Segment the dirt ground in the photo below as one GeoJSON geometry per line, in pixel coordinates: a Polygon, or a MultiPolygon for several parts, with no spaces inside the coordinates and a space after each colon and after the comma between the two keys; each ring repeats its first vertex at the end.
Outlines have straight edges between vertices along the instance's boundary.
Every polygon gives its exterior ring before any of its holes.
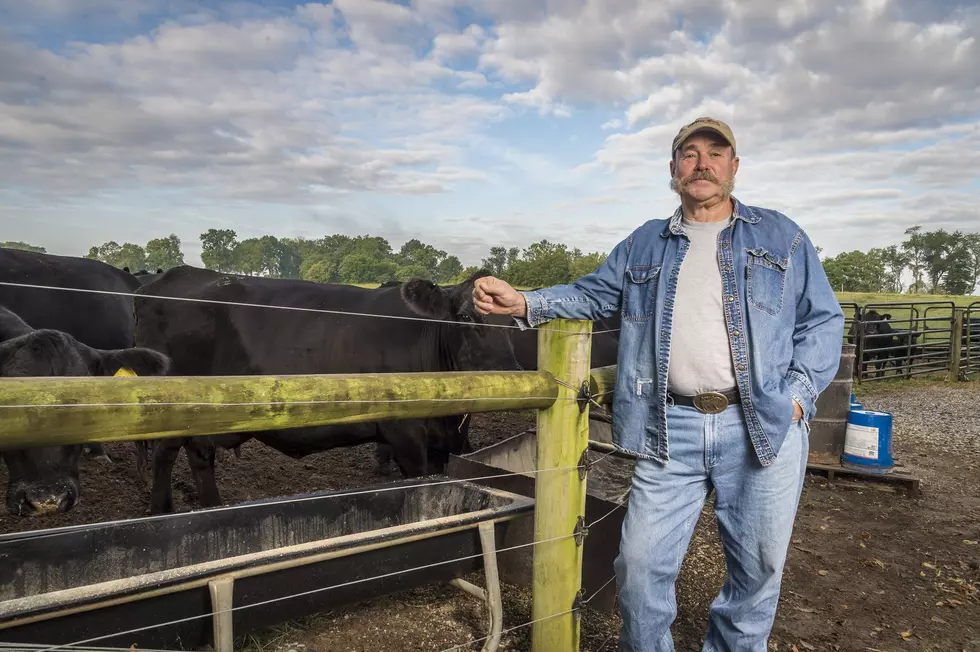
{"type": "MultiPolygon", "coordinates": [[[[895,459],[903,468],[921,479],[922,496],[913,499],[899,485],[837,478],[832,484],[819,474],[808,475],[785,572],[781,600],[769,650],[804,652],[815,650],[873,651],[980,651],[980,411],[980,383],[867,384],[857,391],[867,408],[889,410],[895,415],[895,459]]],[[[242,649],[257,652],[410,651],[479,650],[480,644],[465,645],[486,635],[486,616],[479,601],[447,586],[431,586],[288,623],[240,642],[242,649]]],[[[333,488],[349,488],[379,481],[370,446],[340,449],[295,461],[253,442],[242,447],[239,460],[229,453],[218,466],[218,486],[227,503],[333,488]]],[[[85,459],[82,464],[83,500],[71,513],[42,520],[0,515],[0,533],[143,516],[147,504],[147,489],[137,476],[132,445],[110,447],[117,464],[85,459]]],[[[695,533],[677,585],[678,616],[673,629],[677,651],[700,650],[709,605],[724,580],[724,564],[709,503],[695,533]]],[[[531,619],[530,593],[522,588],[504,586],[505,628],[517,628],[504,634],[499,650],[530,650],[530,627],[518,627],[531,619]]],[[[476,449],[533,427],[531,415],[506,413],[474,416],[471,433],[476,449]]],[[[611,652],[617,648],[618,619],[586,609],[581,619],[583,652],[611,652]]],[[[182,457],[175,470],[174,493],[178,510],[194,507],[195,491],[182,457]]],[[[482,583],[479,573],[469,580],[482,583]]]]}

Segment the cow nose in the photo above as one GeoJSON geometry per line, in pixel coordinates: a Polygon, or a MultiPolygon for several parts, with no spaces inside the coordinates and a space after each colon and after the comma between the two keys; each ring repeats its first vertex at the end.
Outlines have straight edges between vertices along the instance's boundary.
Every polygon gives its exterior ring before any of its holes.
{"type": "Polygon", "coordinates": [[[43,516],[68,511],[75,504],[73,493],[68,487],[62,490],[47,492],[33,492],[25,495],[22,515],[35,516],[43,516]]]}

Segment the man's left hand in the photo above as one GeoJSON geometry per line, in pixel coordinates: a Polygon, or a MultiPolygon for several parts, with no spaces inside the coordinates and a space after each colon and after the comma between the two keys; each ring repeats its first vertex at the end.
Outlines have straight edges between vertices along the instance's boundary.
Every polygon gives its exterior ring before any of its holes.
{"type": "Polygon", "coordinates": [[[803,411],[799,403],[793,398],[794,411],[792,419],[795,422],[802,418],[803,414],[803,411]]]}

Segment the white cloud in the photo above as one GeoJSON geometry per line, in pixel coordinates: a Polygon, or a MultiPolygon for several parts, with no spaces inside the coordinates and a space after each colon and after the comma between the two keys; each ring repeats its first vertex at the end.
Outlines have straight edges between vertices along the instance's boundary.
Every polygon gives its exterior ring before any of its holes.
{"type": "Polygon", "coordinates": [[[610,245],[634,223],[668,211],[676,200],[667,188],[669,144],[681,125],[700,115],[716,115],[734,126],[742,162],[736,193],[745,200],[782,209],[834,246],[867,246],[893,238],[915,221],[980,229],[974,197],[980,147],[980,11],[975,1],[869,0],[857,3],[677,0],[656,3],[639,0],[415,0],[410,3],[358,0],[303,4],[293,9],[237,2],[214,6],[192,0],[46,0],[0,8],[0,61],[0,172],[8,190],[0,192],[5,215],[42,209],[46,220],[79,200],[120,202],[138,192],[166,194],[166,213],[179,213],[193,239],[193,219],[227,220],[226,206],[290,205],[314,229],[324,220],[378,221],[394,232],[412,234],[393,208],[377,208],[384,197],[400,196],[427,215],[425,230],[444,223],[468,239],[467,252],[503,239],[578,238],[572,246],[610,245]],[[474,213],[487,228],[459,226],[471,196],[512,198],[521,205],[475,200],[474,213]],[[599,132],[606,138],[583,155],[582,144],[599,132]]]}

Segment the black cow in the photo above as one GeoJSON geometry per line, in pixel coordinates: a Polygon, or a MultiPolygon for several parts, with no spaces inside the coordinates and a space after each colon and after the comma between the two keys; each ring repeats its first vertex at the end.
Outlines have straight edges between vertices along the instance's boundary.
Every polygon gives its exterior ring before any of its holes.
{"type": "MultiPolygon", "coordinates": [[[[290,280],[235,276],[186,266],[172,269],[140,289],[134,305],[137,317],[136,342],[167,354],[173,359],[172,375],[334,374],[484,370],[519,370],[510,341],[502,329],[482,327],[483,318],[472,305],[472,289],[477,273],[458,285],[443,288],[427,281],[414,280],[395,286],[373,289],[290,280]],[[258,305],[238,306],[154,299],[158,295],[258,305]],[[318,313],[262,307],[277,306],[356,313],[360,315],[318,313]],[[375,315],[409,318],[393,319],[375,315]]],[[[252,437],[295,458],[337,447],[380,441],[392,446],[396,460],[406,477],[441,471],[449,455],[468,451],[468,419],[449,417],[268,431],[158,441],[153,444],[153,487],[151,513],[172,511],[171,475],[175,458],[183,444],[204,507],[221,504],[214,478],[215,447],[234,448],[252,437]]]]}
{"type": "MultiPolygon", "coordinates": [[[[84,344],[101,349],[118,349],[132,346],[134,322],[132,298],[124,295],[133,293],[140,285],[138,279],[126,271],[96,260],[0,248],[0,281],[41,286],[112,292],[119,293],[112,295],[64,290],[54,290],[0,285],[0,303],[21,316],[24,321],[39,329],[54,329],[68,333],[84,344]]],[[[86,452],[95,457],[110,459],[100,444],[85,446],[86,452]]]]}
{"type": "Polygon", "coordinates": [[[161,276],[164,272],[163,268],[158,268],[156,272],[152,273],[145,269],[143,269],[132,274],[136,278],[140,285],[144,285],[155,280],[161,276]]]}
{"type": "Polygon", "coordinates": [[[890,322],[892,315],[888,313],[881,314],[872,309],[853,321],[848,332],[848,342],[854,344],[859,323],[863,326],[863,333],[860,364],[858,373],[865,374],[869,363],[874,365],[876,377],[883,377],[888,366],[893,365],[899,369],[904,362],[908,362],[911,355],[916,355],[921,352],[921,347],[916,344],[919,334],[913,332],[895,330],[890,322]]]}
{"type": "MultiPolygon", "coordinates": [[[[124,366],[139,375],[162,375],[166,373],[168,361],[164,355],[147,349],[129,348],[106,350],[90,347],[65,332],[53,329],[34,329],[11,310],[0,305],[0,377],[76,376],[112,376],[124,366]]],[[[6,464],[9,475],[6,502],[9,513],[19,515],[42,515],[68,511],[78,501],[80,494],[78,463],[82,445],[42,447],[1,451],[0,455],[6,464]]]]}
{"type": "MultiPolygon", "coordinates": [[[[619,313],[609,318],[597,320],[593,323],[593,336],[590,367],[595,368],[617,364],[620,321],[619,313]]],[[[515,328],[504,328],[511,339],[518,364],[525,370],[536,370],[538,366],[537,352],[538,348],[538,331],[534,329],[521,330],[517,327],[512,317],[491,315],[484,318],[486,322],[506,327],[515,326],[515,328]]],[[[393,451],[385,444],[378,444],[375,453],[379,474],[387,475],[392,472],[393,451]]],[[[388,282],[394,285],[398,282],[388,282]]]]}

